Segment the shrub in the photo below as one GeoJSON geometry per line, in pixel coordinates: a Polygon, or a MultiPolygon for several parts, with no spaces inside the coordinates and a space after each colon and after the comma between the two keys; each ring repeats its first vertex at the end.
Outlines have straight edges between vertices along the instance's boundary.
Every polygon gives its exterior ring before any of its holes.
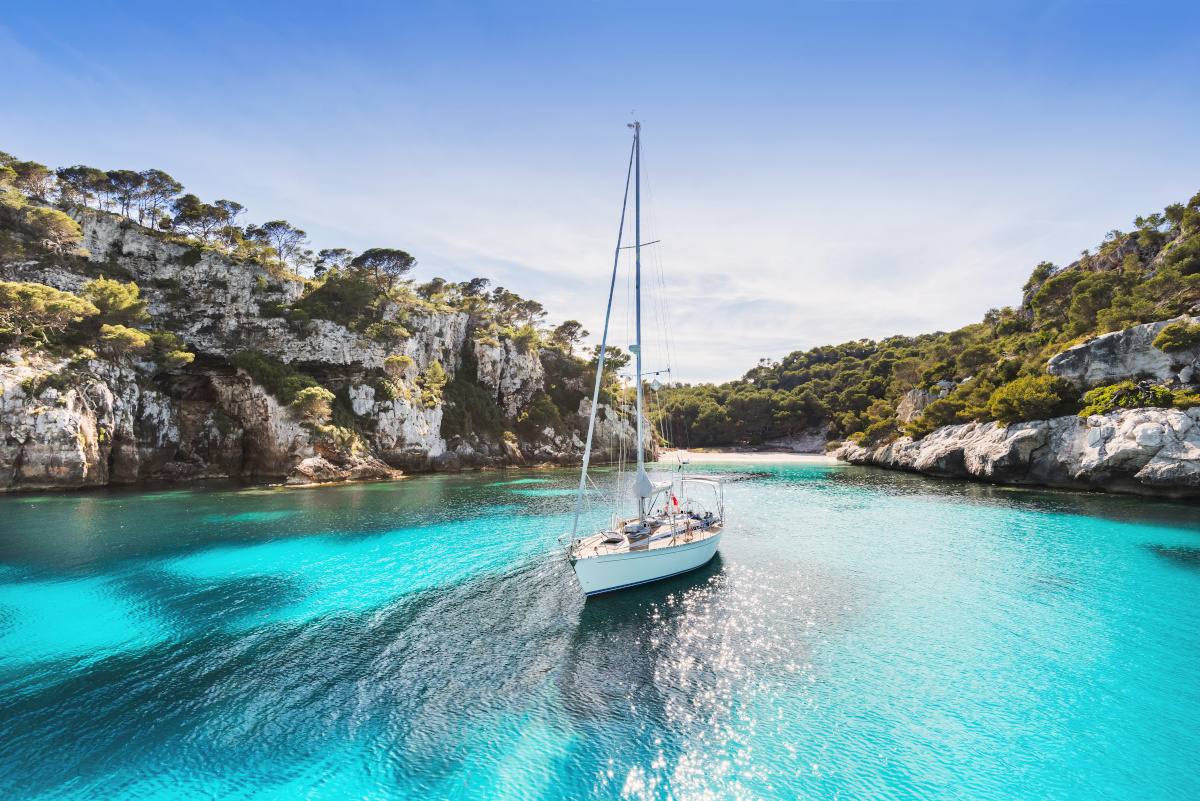
{"type": "Polygon", "coordinates": [[[123,284],[115,280],[102,277],[84,284],[80,294],[99,310],[99,322],[122,326],[134,325],[149,319],[146,310],[147,302],[139,298],[140,292],[139,287],[134,283],[123,284]]]}
{"type": "Polygon", "coordinates": [[[920,416],[909,422],[905,428],[906,435],[918,440],[935,430],[943,426],[955,424],[966,421],[961,418],[966,408],[966,401],[955,393],[944,398],[934,401],[924,408],[920,416]]]}
{"type": "Polygon", "coordinates": [[[100,330],[100,339],[105,348],[118,357],[145,353],[150,349],[152,342],[150,335],[141,331],[121,325],[112,325],[104,324],[100,330]]]}
{"type": "Polygon", "coordinates": [[[1174,394],[1174,407],[1178,409],[1184,410],[1200,406],[1200,393],[1195,390],[1188,390],[1174,394]]]}
{"type": "Polygon", "coordinates": [[[900,421],[894,417],[877,421],[869,426],[864,433],[863,444],[870,448],[888,444],[896,440],[900,435],[899,431],[900,421]]]}
{"type": "Polygon", "coordinates": [[[9,336],[18,340],[24,336],[36,336],[49,343],[48,332],[60,332],[75,324],[98,314],[99,310],[92,304],[68,292],[64,292],[39,283],[0,282],[0,329],[8,329],[9,336]]]}
{"type": "Polygon", "coordinates": [[[303,417],[310,420],[324,419],[328,417],[332,410],[332,403],[335,397],[333,392],[321,386],[310,386],[299,391],[291,405],[303,417]]]}
{"type": "Polygon", "coordinates": [[[513,340],[519,352],[526,353],[531,349],[540,344],[540,338],[536,329],[531,325],[526,325],[522,326],[513,333],[513,340]]]}
{"type": "Polygon", "coordinates": [[[439,361],[434,361],[428,368],[425,374],[417,380],[421,389],[421,400],[425,407],[432,408],[442,401],[442,392],[448,380],[447,376],[439,361]]]}
{"type": "Polygon", "coordinates": [[[990,417],[1006,425],[1018,422],[1048,419],[1073,413],[1079,408],[1079,394],[1074,385],[1064,379],[1044,375],[1038,376],[1028,375],[995,389],[989,401],[987,411],[990,417]]]}
{"type": "Polygon", "coordinates": [[[1193,236],[1172,250],[1163,258],[1163,265],[1178,268],[1180,274],[1186,276],[1200,273],[1200,237],[1193,236]]]}
{"type": "Polygon", "coordinates": [[[26,221],[45,245],[53,250],[61,252],[79,242],[83,235],[80,225],[68,215],[58,210],[40,207],[32,207],[26,213],[26,221]]]}
{"type": "Polygon", "coordinates": [[[1052,273],[1056,266],[1049,262],[1040,262],[1037,266],[1023,287],[1023,291],[1027,291],[1044,281],[1052,273]]]}
{"type": "Polygon", "coordinates": [[[548,426],[555,426],[561,422],[560,414],[552,399],[544,392],[538,392],[529,401],[518,419],[518,426],[528,434],[533,434],[548,426]]]}
{"type": "Polygon", "coordinates": [[[306,388],[319,386],[319,382],[259,350],[245,350],[234,354],[230,361],[234,366],[245,371],[250,377],[283,404],[291,404],[300,392],[306,388]]]}
{"type": "Polygon", "coordinates": [[[386,374],[394,378],[398,378],[402,379],[408,371],[414,364],[414,360],[410,357],[401,355],[399,356],[394,355],[386,358],[384,362],[384,370],[386,374]]]}
{"type": "Polygon", "coordinates": [[[988,345],[979,344],[967,348],[958,355],[957,362],[959,371],[964,374],[975,374],[979,368],[995,361],[997,356],[988,345]]]}
{"type": "Polygon", "coordinates": [[[1001,321],[997,326],[995,330],[996,335],[1000,337],[1004,337],[1021,332],[1027,332],[1031,330],[1031,324],[1028,320],[1012,317],[1001,321]]]}
{"type": "Polygon", "coordinates": [[[1107,414],[1118,409],[1143,408],[1171,408],[1174,404],[1173,394],[1165,388],[1145,384],[1137,385],[1130,381],[1126,381],[1113,385],[1094,389],[1085,394],[1083,400],[1085,407],[1079,414],[1080,418],[1096,414],[1107,414]]]}
{"type": "Polygon", "coordinates": [[[953,379],[955,372],[955,365],[951,362],[947,361],[943,361],[935,364],[921,373],[921,386],[928,389],[940,381],[953,379]]]}
{"type": "Polygon", "coordinates": [[[25,379],[21,385],[24,394],[30,398],[38,398],[47,390],[53,388],[61,394],[69,390],[73,386],[72,376],[68,373],[61,372],[57,373],[45,373],[25,379]]]}
{"type": "Polygon", "coordinates": [[[368,326],[365,332],[367,337],[379,342],[393,342],[410,337],[410,332],[396,321],[388,321],[374,323],[368,326]]]}
{"type": "Polygon", "coordinates": [[[187,351],[186,347],[180,337],[171,332],[159,330],[153,330],[148,333],[152,342],[151,359],[162,369],[174,369],[193,362],[195,355],[187,351]]]}
{"type": "Polygon", "coordinates": [[[441,427],[442,438],[465,435],[472,432],[498,434],[503,431],[503,417],[492,397],[483,387],[465,380],[460,376],[447,384],[443,395],[445,403],[441,427]]]}
{"type": "Polygon", "coordinates": [[[1200,324],[1180,323],[1172,323],[1164,328],[1152,343],[1154,347],[1164,352],[1169,353],[1192,349],[1200,344],[1200,324]]]}
{"type": "Polygon", "coordinates": [[[376,286],[359,274],[336,271],[326,273],[324,281],[302,297],[294,306],[306,310],[312,318],[329,319],[340,324],[349,326],[353,322],[373,313],[375,303],[380,294],[376,286]]]}
{"type": "Polygon", "coordinates": [[[0,263],[5,263],[17,261],[23,258],[25,254],[25,249],[20,243],[16,241],[10,233],[6,231],[0,231],[0,263]]]}

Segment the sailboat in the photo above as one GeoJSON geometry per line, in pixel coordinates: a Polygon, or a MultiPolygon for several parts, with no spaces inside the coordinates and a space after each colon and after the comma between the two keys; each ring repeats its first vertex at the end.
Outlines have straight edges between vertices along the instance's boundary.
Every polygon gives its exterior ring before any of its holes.
{"type": "Polygon", "coordinates": [[[566,548],[574,573],[585,594],[589,596],[649,583],[694,570],[708,563],[718,549],[725,521],[724,486],[721,479],[686,475],[687,462],[680,460],[676,475],[669,480],[652,480],[645,470],[643,395],[641,217],[641,123],[630,123],[634,135],[630,163],[635,189],[635,241],[636,345],[630,348],[636,358],[636,471],[631,485],[637,515],[612,514],[608,526],[580,537],[579,526],[591,458],[618,266],[629,191],[628,171],[604,330],[600,344],[597,369],[573,527],[566,548]]]}

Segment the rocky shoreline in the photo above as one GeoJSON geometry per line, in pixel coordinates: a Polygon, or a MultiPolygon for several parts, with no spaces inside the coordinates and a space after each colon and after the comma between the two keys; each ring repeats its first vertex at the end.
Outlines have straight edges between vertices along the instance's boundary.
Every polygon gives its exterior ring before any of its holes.
{"type": "MultiPolygon", "coordinates": [[[[304,281],[215,251],[167,242],[125,219],[89,210],[75,210],[87,251],[83,259],[17,262],[0,268],[0,280],[35,283],[77,293],[87,281],[105,274],[138,284],[153,324],[176,333],[194,354],[194,361],[176,368],[157,364],[149,357],[81,352],[62,355],[17,345],[0,352],[0,492],[231,478],[280,481],[291,485],[398,478],[405,473],[574,464],[581,461],[592,389],[577,375],[550,375],[550,366],[565,359],[538,346],[480,335],[466,312],[438,304],[389,304],[381,314],[385,321],[403,321],[403,336],[391,341],[369,336],[327,319],[290,320],[277,312],[305,292],[304,281]],[[312,377],[341,398],[355,421],[353,437],[305,419],[233,360],[248,350],[312,377]],[[499,419],[488,427],[465,424],[448,432],[442,422],[455,401],[424,389],[432,370],[452,381],[460,375],[495,408],[499,419]],[[560,392],[583,400],[546,417],[547,391],[554,379],[560,392]],[[385,383],[387,358],[402,358],[408,368],[385,383]],[[539,405],[545,422],[523,423],[525,414],[539,405]]],[[[597,416],[597,463],[608,459],[607,446],[636,439],[634,410],[602,405],[597,416]]],[[[653,426],[645,425],[644,449],[654,452],[653,426]]]]}
{"type": "Polygon", "coordinates": [[[852,464],[1009,485],[1026,485],[1173,498],[1200,499],[1200,407],[1187,410],[1137,409],[1081,418],[1075,416],[1003,426],[996,423],[971,423],[940,428],[917,442],[907,436],[873,450],[854,443],[846,443],[831,455],[852,464]]]}

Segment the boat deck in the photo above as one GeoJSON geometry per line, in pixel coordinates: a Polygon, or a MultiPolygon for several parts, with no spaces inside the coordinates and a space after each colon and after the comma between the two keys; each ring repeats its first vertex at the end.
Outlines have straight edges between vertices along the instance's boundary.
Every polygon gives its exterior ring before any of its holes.
{"type": "MultiPolygon", "coordinates": [[[[620,542],[611,541],[607,535],[611,532],[604,532],[583,538],[572,550],[573,558],[580,559],[630,552],[663,549],[685,544],[703,541],[719,533],[723,527],[723,520],[699,521],[678,517],[673,520],[650,519],[651,528],[648,534],[622,534],[620,542]]],[[[622,521],[617,530],[621,530],[626,524],[637,520],[622,521]]]]}

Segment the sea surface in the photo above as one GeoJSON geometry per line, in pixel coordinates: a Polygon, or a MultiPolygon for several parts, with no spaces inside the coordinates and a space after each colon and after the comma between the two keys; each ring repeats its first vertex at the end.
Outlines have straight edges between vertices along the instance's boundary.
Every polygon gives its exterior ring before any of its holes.
{"type": "Polygon", "coordinates": [[[1194,799],[1200,797],[1200,506],[1102,496],[999,488],[823,463],[700,466],[728,477],[729,525],[715,561],[687,576],[584,601],[555,538],[571,525],[574,471],[484,473],[310,489],[203,487],[0,497],[0,798],[9,799],[1194,799]]]}

